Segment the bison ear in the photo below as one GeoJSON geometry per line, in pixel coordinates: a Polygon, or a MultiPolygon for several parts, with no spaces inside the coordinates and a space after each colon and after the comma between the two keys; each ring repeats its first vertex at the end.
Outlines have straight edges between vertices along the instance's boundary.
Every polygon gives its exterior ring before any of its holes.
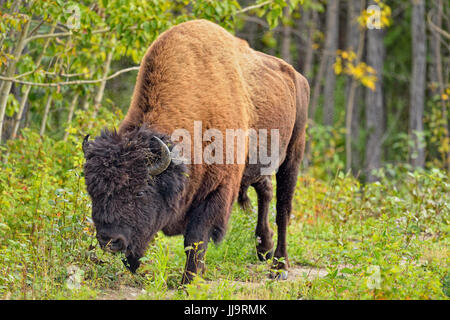
{"type": "Polygon", "coordinates": [[[90,143],[88,140],[90,135],[88,135],[90,134],[86,135],[83,141],[82,146],[82,148],[85,158],[87,154],[87,150],[90,143]]]}

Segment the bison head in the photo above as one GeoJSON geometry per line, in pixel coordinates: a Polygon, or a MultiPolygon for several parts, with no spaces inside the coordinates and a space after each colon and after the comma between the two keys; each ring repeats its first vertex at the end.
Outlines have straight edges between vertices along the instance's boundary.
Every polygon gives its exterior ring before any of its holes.
{"type": "Polygon", "coordinates": [[[185,179],[185,165],[176,165],[171,162],[168,137],[154,132],[144,126],[121,135],[114,131],[103,130],[100,136],[90,142],[87,135],[83,143],[83,149],[86,161],[84,167],[85,181],[88,192],[92,200],[92,216],[96,228],[98,242],[102,248],[112,252],[124,252],[126,257],[124,263],[130,271],[135,272],[139,265],[139,260],[143,255],[148,244],[155,234],[171,222],[177,214],[178,204],[184,189],[185,179]]]}

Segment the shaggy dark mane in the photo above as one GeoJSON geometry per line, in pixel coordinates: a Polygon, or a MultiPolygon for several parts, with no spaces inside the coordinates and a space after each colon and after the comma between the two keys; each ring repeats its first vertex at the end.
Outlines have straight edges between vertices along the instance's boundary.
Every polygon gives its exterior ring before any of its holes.
{"type": "Polygon", "coordinates": [[[87,189],[92,198],[124,196],[132,193],[147,183],[152,185],[161,195],[165,199],[168,206],[174,206],[174,198],[182,193],[187,175],[187,169],[185,165],[171,163],[167,170],[157,176],[151,176],[148,172],[148,166],[159,159],[161,151],[159,145],[152,137],[156,136],[166,143],[172,149],[173,145],[167,135],[158,133],[145,126],[142,126],[120,135],[115,129],[111,130],[104,129],[96,139],[90,142],[86,152],[86,162],[84,168],[87,189]]]}

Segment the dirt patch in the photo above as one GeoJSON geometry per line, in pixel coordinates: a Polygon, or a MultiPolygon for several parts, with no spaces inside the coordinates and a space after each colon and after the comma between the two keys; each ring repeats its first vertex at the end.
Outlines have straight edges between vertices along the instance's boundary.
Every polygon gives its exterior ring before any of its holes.
{"type": "Polygon", "coordinates": [[[294,281],[301,278],[302,279],[307,278],[305,279],[311,280],[324,277],[329,273],[323,268],[318,268],[299,266],[294,266],[296,267],[291,267],[289,270],[288,280],[294,281]]]}
{"type": "Polygon", "coordinates": [[[97,298],[99,300],[137,300],[140,295],[145,294],[145,292],[143,289],[134,287],[126,286],[122,286],[118,289],[108,289],[102,292],[97,298]]]}
{"type": "MultiPolygon", "coordinates": [[[[122,286],[118,289],[108,289],[103,292],[96,298],[100,300],[136,300],[146,293],[144,289],[128,286],[122,286]]],[[[297,281],[300,279],[305,279],[312,280],[324,277],[329,273],[323,268],[319,268],[303,266],[291,266],[289,270],[287,281],[297,281]]],[[[270,281],[269,277],[264,277],[254,281],[232,281],[229,283],[238,287],[244,287],[251,290],[264,285],[268,281],[270,281]]],[[[166,294],[166,299],[169,299],[176,290],[169,290],[166,294]]],[[[213,284],[218,283],[222,280],[218,279],[219,280],[206,281],[213,284]]]]}

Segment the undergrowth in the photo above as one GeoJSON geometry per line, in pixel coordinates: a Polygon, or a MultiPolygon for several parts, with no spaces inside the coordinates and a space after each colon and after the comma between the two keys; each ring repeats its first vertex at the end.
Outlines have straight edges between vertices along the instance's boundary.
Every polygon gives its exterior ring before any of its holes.
{"type": "MultiPolygon", "coordinates": [[[[250,192],[253,207],[248,213],[235,206],[225,240],[219,245],[210,244],[206,256],[207,271],[182,291],[179,286],[185,259],[181,236],[169,238],[160,233],[150,245],[137,274],[133,275],[126,271],[118,256],[103,252],[98,246],[91,217],[90,200],[85,190],[81,146],[82,134],[73,132],[67,142],[55,141],[48,137],[41,137],[33,131],[24,130],[21,138],[8,143],[3,149],[0,176],[0,299],[94,299],[105,298],[105,291],[132,287],[140,290],[140,299],[439,299],[448,299],[450,289],[449,260],[449,174],[437,169],[413,171],[404,166],[388,166],[378,172],[379,182],[362,184],[356,178],[338,171],[335,176],[326,180],[324,173],[316,167],[299,175],[289,229],[288,246],[291,269],[304,270],[287,281],[269,280],[270,262],[260,263],[256,257],[254,231],[256,224],[256,197],[254,191],[250,192]],[[314,271],[322,271],[320,277],[314,271]]],[[[274,199],[270,209],[270,225],[276,232],[274,199]]],[[[105,123],[117,123],[119,115],[104,119],[105,123]]]]}

